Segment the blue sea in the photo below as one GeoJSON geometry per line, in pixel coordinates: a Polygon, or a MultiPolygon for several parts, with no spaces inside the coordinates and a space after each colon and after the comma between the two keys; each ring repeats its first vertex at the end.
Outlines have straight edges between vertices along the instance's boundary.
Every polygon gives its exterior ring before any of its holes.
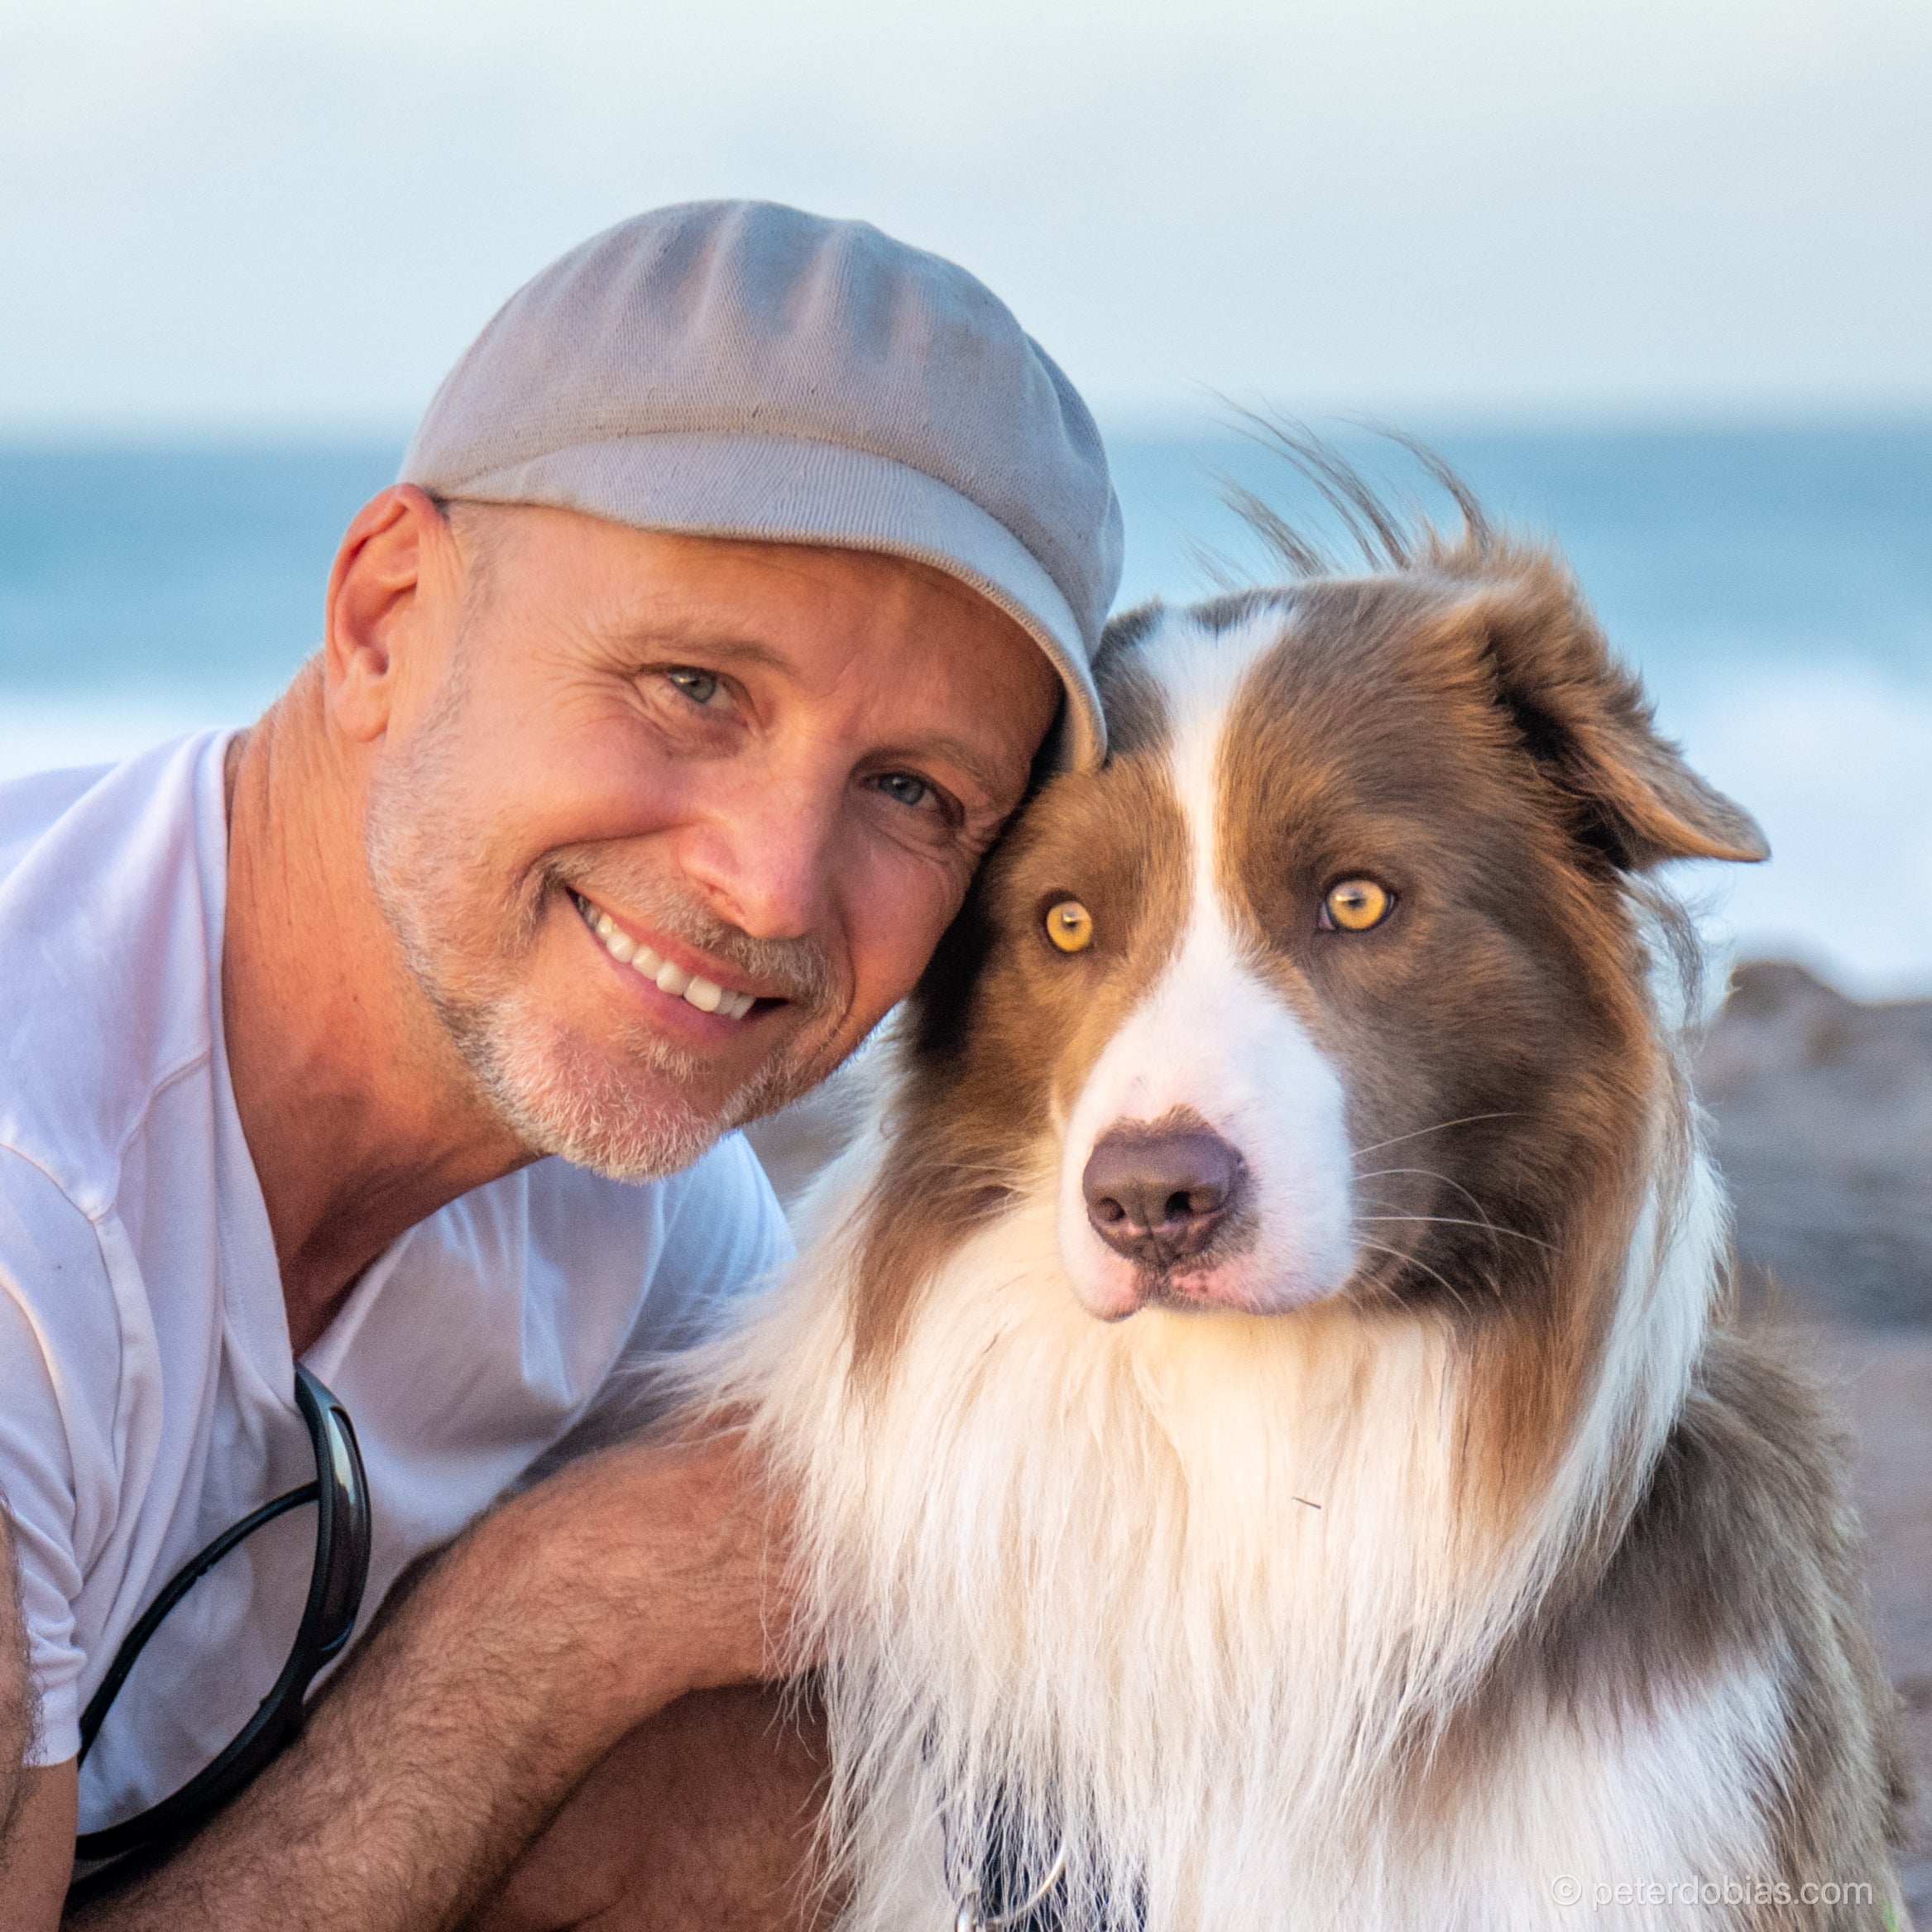
{"type": "MultiPolygon", "coordinates": [[[[1431,439],[1500,517],[1563,545],[1619,649],[1649,681],[1664,725],[1708,776],[1757,813],[1775,848],[1768,866],[1690,880],[1741,954],[1795,956],[1866,997],[1932,992],[1932,422],[1832,425],[1435,433],[1431,439]]],[[[336,542],[354,509],[394,475],[397,444],[266,448],[0,448],[0,777],[54,765],[108,760],[203,723],[246,721],[261,710],[318,640],[322,593],[336,542]]],[[[1263,554],[1220,496],[1231,478],[1302,518],[1320,506],[1279,456],[1239,436],[1139,433],[1110,438],[1129,533],[1124,601],[1200,594],[1222,580],[1268,573],[1263,554]]],[[[1352,437],[1348,446],[1397,495],[1444,514],[1447,506],[1394,448],[1352,437]]]]}

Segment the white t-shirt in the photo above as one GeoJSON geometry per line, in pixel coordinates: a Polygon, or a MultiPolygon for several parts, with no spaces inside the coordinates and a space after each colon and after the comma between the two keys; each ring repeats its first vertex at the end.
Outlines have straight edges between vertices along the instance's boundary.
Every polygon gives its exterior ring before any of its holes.
{"type": "MultiPolygon", "coordinates": [[[[227,847],[223,779],[224,733],[170,744],[110,770],[50,773],[0,785],[0,1485],[13,1517],[41,1724],[31,1762],[56,1764],[76,1754],[78,1716],[130,1627],[182,1562],[255,1506],[314,1475],[312,1449],[293,1396],[291,1352],[270,1226],[229,1085],[219,1010],[227,847]]],[[[372,1267],[304,1361],[348,1409],[365,1458],[374,1513],[373,1555],[360,1629],[409,1560],[453,1533],[597,1406],[623,1393],[630,1363],[701,1336],[741,1292],[791,1252],[781,1215],[752,1153],[736,1134],[667,1181],[626,1186],[549,1159],[464,1196],[404,1235],[372,1267]]],[[[204,1579],[170,1617],[117,1700],[82,1772],[83,1829],[124,1815],[184,1782],[242,1726],[284,1661],[309,1578],[314,1513],[300,1508],[261,1532],[204,1579]]]]}

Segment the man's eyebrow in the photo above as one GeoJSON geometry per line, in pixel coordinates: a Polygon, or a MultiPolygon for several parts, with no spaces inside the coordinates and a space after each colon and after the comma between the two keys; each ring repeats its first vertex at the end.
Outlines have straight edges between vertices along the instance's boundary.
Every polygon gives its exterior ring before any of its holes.
{"type": "Polygon", "coordinates": [[[654,625],[628,631],[627,642],[635,649],[660,652],[674,659],[688,653],[703,659],[757,664],[783,672],[793,669],[784,654],[755,640],[729,633],[711,633],[654,625]]]}

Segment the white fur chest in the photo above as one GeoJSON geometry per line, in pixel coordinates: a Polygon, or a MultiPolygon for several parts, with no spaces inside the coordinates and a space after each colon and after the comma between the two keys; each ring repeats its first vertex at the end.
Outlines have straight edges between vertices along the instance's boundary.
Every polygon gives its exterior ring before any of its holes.
{"type": "MultiPolygon", "coordinates": [[[[1002,1829],[1019,1834],[1036,1872],[1069,1839],[1079,1927],[1497,1930],[1564,1923],[1560,1880],[1594,1901],[1599,1886],[1701,1877],[1743,1806],[1726,1782],[1777,1714],[1775,1687],[1754,1678],[1647,1714],[1520,1707],[1445,1805],[1393,1772],[1467,1688],[1517,1615],[1535,1551],[1484,1552],[1455,1527],[1453,1356],[1441,1332],[1410,1316],[1321,1306],[1280,1320],[1152,1311],[1113,1326],[1086,1316],[1051,1267],[1052,1201],[1043,1193],[962,1245],[924,1294],[885,1376],[865,1388],[852,1383],[846,1244],[829,1239],[738,1354],[735,1381],[757,1403],[760,1431],[800,1482],[837,1765],[832,1824],[855,1860],[851,1931],[951,1925],[961,1885],[1002,1829]]],[[[1650,1323],[1637,1350],[1671,1383],[1695,1335],[1650,1323]]],[[[1724,1853],[1744,1872],[1760,1848],[1741,1842],[1724,1853]]],[[[1679,1263],[1709,1263],[1703,1239],[1679,1263]]]]}

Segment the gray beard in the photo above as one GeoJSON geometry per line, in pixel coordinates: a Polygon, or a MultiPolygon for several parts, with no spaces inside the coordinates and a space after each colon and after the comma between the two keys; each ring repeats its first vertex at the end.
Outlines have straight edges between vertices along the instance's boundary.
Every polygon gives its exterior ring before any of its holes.
{"type": "MultiPolygon", "coordinates": [[[[711,1112],[701,1111],[684,1098],[702,1076],[698,1060],[640,1024],[627,1029],[619,1059],[592,1052],[568,1038],[518,981],[514,963],[533,947],[547,912],[560,896],[575,918],[568,875],[587,878],[597,855],[566,854],[501,911],[505,946],[488,967],[461,972],[460,918],[447,912],[449,880],[462,876],[465,852],[474,850],[443,809],[456,753],[453,726],[462,702],[460,669],[453,674],[408,762],[386,768],[371,793],[366,834],[367,861],[376,899],[428,1004],[487,1105],[533,1155],[555,1155],[617,1181],[654,1180],[691,1164],[725,1133],[784,1105],[827,1073],[807,1054],[781,1051],[711,1112]]],[[[763,982],[780,985],[812,1016],[832,1004],[832,977],[818,949],[805,942],[763,942],[723,925],[682,895],[630,884],[624,903],[649,908],[664,930],[740,965],[763,982]]]]}

